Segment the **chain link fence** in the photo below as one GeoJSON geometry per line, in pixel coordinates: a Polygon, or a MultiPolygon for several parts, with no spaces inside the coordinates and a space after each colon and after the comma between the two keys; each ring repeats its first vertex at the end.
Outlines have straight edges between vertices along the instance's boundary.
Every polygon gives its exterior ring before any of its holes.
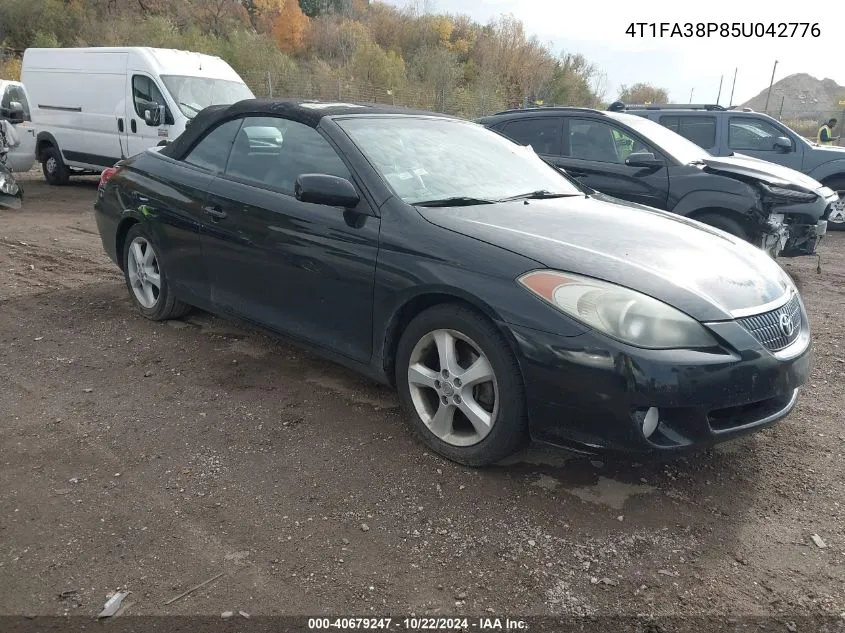
{"type": "MultiPolygon", "coordinates": [[[[523,105],[520,101],[508,101],[498,86],[453,87],[427,87],[411,83],[398,87],[381,86],[368,82],[333,77],[328,75],[296,70],[291,72],[256,72],[243,74],[243,78],[257,97],[295,98],[345,102],[373,103],[433,111],[473,119],[523,105]]],[[[841,109],[818,110],[787,114],[770,107],[767,113],[809,140],[816,140],[819,127],[831,118],[835,118],[840,122],[833,135],[839,135],[841,129],[845,129],[845,106],[841,109]]]]}
{"type": "Polygon", "coordinates": [[[262,72],[242,74],[243,79],[257,97],[293,98],[345,102],[372,103],[439,112],[471,119],[495,113],[520,104],[509,104],[496,87],[430,87],[408,84],[399,87],[381,86],[368,82],[345,79],[305,72],[281,73],[262,72]]]}

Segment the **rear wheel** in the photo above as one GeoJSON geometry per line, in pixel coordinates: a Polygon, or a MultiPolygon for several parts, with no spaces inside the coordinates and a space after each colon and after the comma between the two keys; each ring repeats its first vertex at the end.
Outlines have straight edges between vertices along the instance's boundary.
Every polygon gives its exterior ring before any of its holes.
{"type": "Polygon", "coordinates": [[[176,299],[170,289],[167,276],[152,240],[140,224],[134,224],[126,235],[123,257],[125,281],[131,297],[145,317],[157,321],[182,317],[190,310],[190,306],[176,299]]]}
{"type": "Polygon", "coordinates": [[[69,168],[65,165],[60,152],[56,147],[51,146],[42,151],[41,155],[42,169],[45,179],[50,185],[60,186],[68,184],[70,173],[69,168]]]}
{"type": "Polygon", "coordinates": [[[827,218],[828,224],[828,229],[832,230],[845,231],[845,178],[840,178],[827,182],[827,186],[834,190],[840,197],[838,201],[832,204],[827,218]]]}
{"type": "Polygon", "coordinates": [[[429,309],[417,316],[404,331],[397,350],[396,381],[402,405],[417,435],[436,452],[456,462],[471,466],[484,466],[497,462],[521,448],[527,440],[527,414],[521,372],[507,341],[490,321],[470,308],[456,304],[444,304],[429,309]]]}

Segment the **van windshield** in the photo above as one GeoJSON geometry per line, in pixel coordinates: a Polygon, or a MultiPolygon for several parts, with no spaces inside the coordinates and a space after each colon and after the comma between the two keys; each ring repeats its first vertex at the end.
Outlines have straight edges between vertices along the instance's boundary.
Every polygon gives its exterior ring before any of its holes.
{"type": "Polygon", "coordinates": [[[246,99],[254,98],[253,94],[244,83],[233,81],[203,77],[171,75],[162,75],[162,79],[169,93],[184,115],[190,119],[203,109],[212,105],[231,104],[246,99]]]}

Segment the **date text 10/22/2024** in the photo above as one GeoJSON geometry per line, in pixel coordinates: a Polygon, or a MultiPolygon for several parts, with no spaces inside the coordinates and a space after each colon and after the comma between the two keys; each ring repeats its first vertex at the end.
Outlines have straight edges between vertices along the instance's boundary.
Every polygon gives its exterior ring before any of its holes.
{"type": "Polygon", "coordinates": [[[341,617],[333,618],[308,618],[308,629],[313,631],[326,630],[389,630],[412,631],[525,631],[529,628],[524,620],[498,617],[461,618],[454,617],[450,618],[416,617],[401,618],[379,617],[361,618],[351,617],[345,618],[341,617]]]}

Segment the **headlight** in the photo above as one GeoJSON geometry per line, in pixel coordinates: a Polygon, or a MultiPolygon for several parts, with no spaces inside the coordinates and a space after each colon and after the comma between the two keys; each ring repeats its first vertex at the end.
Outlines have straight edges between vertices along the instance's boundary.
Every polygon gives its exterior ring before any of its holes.
{"type": "Polygon", "coordinates": [[[551,305],[588,326],[633,346],[652,349],[695,348],[711,347],[718,344],[700,323],[676,309],[651,297],[618,285],[586,277],[554,271],[533,271],[518,278],[519,283],[551,305]]]}
{"type": "Polygon", "coordinates": [[[763,191],[775,197],[798,202],[809,202],[814,200],[818,197],[814,192],[792,189],[762,182],[759,185],[763,191]]]}
{"type": "Polygon", "coordinates": [[[15,181],[7,176],[6,174],[0,173],[0,192],[9,195],[16,195],[18,192],[18,187],[15,181]]]}

